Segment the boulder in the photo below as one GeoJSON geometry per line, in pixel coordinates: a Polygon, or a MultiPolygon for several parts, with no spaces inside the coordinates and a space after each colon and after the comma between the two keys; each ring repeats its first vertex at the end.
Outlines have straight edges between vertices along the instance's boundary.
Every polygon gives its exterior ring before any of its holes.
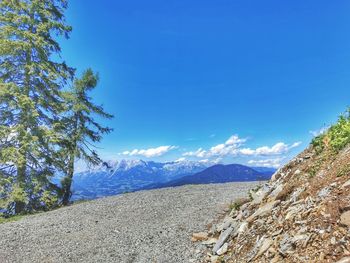
{"type": "Polygon", "coordinates": [[[282,184],[280,184],[276,186],[274,190],[273,190],[269,196],[270,200],[273,201],[275,200],[278,195],[278,194],[282,192],[284,185],[282,184]]]}
{"type": "Polygon", "coordinates": [[[230,236],[234,229],[233,227],[229,227],[229,228],[225,230],[225,231],[221,233],[218,240],[215,245],[213,249],[213,252],[214,254],[217,253],[217,252],[228,238],[230,236]]]}
{"type": "Polygon", "coordinates": [[[340,219],[340,223],[344,225],[350,226],[350,211],[347,211],[342,214],[341,215],[340,219]]]}

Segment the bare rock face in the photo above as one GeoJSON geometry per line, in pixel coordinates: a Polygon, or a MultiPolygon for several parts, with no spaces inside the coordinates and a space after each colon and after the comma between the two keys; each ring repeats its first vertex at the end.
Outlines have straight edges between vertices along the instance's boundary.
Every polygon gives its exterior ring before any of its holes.
{"type": "Polygon", "coordinates": [[[310,147],[274,174],[270,182],[261,186],[259,190],[250,191],[251,201],[240,206],[238,210],[231,210],[222,222],[217,223],[216,232],[211,235],[219,238],[213,249],[205,251],[212,258],[216,255],[221,255],[218,259],[230,263],[257,262],[292,263],[315,262],[326,263],[330,262],[343,263],[350,263],[350,177],[350,145],[337,154],[333,152],[317,153],[310,147]]]}

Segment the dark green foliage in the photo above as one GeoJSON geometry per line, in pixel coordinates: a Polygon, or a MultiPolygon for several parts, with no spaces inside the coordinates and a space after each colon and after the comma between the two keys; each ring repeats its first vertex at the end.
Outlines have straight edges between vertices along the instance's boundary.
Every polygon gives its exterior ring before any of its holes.
{"type": "Polygon", "coordinates": [[[55,206],[57,202],[57,188],[50,182],[50,178],[55,172],[55,162],[54,158],[56,135],[52,127],[57,115],[62,109],[62,98],[59,91],[73,75],[73,70],[64,63],[51,58],[60,52],[59,44],[52,35],[60,35],[67,36],[71,28],[65,24],[63,12],[67,4],[65,0],[35,0],[31,1],[19,0],[15,1],[7,0],[1,0],[0,5],[0,133],[1,142],[0,153],[1,172],[0,189],[1,202],[0,208],[6,209],[9,213],[17,213],[55,206]]]}
{"type": "Polygon", "coordinates": [[[311,143],[313,146],[315,150],[318,154],[322,152],[323,151],[325,146],[324,142],[325,136],[326,135],[323,134],[319,135],[314,138],[313,139],[311,143]]]}
{"type": "Polygon", "coordinates": [[[73,80],[74,70],[66,65],[64,61],[59,60],[60,47],[55,37],[63,36],[67,38],[72,28],[65,23],[64,12],[67,6],[67,0],[0,0],[0,163],[0,211],[8,215],[25,213],[54,208],[60,204],[72,182],[72,175],[64,177],[61,188],[51,182],[53,175],[58,171],[68,174],[73,174],[75,158],[81,158],[96,165],[100,160],[95,151],[91,149],[91,143],[98,142],[101,138],[101,134],[109,132],[109,128],[102,127],[91,116],[95,114],[105,117],[112,117],[103,111],[102,107],[93,104],[86,93],[96,86],[98,78],[90,69],[85,73],[82,79],[76,80],[71,91],[62,91],[73,80]]]}

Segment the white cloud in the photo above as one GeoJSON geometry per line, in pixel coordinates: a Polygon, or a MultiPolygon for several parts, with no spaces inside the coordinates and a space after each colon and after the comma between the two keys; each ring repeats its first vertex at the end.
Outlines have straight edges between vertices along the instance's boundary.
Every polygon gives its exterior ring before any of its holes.
{"type": "Polygon", "coordinates": [[[197,149],[199,150],[194,151],[186,152],[181,155],[185,156],[192,156],[202,158],[206,155],[207,152],[201,148],[197,149]]]}
{"type": "Polygon", "coordinates": [[[225,143],[225,145],[234,145],[238,147],[244,144],[247,140],[248,139],[243,139],[238,137],[238,135],[232,135],[225,143]]]}
{"type": "Polygon", "coordinates": [[[178,148],[175,146],[160,146],[156,148],[143,149],[137,150],[139,149],[135,149],[131,151],[125,151],[122,153],[123,155],[134,156],[143,156],[149,158],[154,157],[158,157],[163,155],[172,150],[178,148]]]}
{"type": "Polygon", "coordinates": [[[272,167],[277,168],[281,167],[281,163],[284,158],[274,158],[276,159],[272,159],[256,160],[250,160],[249,159],[248,164],[252,166],[269,167],[272,167]]]}
{"type": "Polygon", "coordinates": [[[231,137],[227,139],[225,143],[219,144],[210,148],[209,150],[205,150],[201,148],[195,151],[192,151],[184,153],[183,156],[192,156],[200,158],[209,158],[215,156],[220,156],[233,155],[237,153],[237,149],[241,146],[246,142],[246,139],[239,138],[239,136],[237,135],[232,135],[231,137]]]}
{"type": "Polygon", "coordinates": [[[290,145],[283,142],[279,142],[272,146],[265,146],[259,147],[255,149],[247,148],[242,147],[248,139],[241,138],[237,135],[233,135],[227,139],[224,143],[219,144],[212,147],[207,150],[200,148],[195,151],[184,152],[183,156],[188,156],[200,158],[210,158],[217,157],[222,158],[228,156],[269,156],[285,154],[292,149],[299,146],[302,142],[296,142],[290,145]]]}
{"type": "Polygon", "coordinates": [[[239,153],[242,155],[248,155],[246,156],[255,155],[265,156],[272,155],[280,155],[286,153],[292,149],[297,147],[302,143],[300,142],[296,142],[291,145],[281,142],[279,142],[277,143],[271,147],[267,146],[263,146],[255,149],[252,149],[248,148],[240,149],[239,153]]]}
{"type": "Polygon", "coordinates": [[[225,143],[216,145],[216,146],[211,147],[207,154],[207,157],[218,156],[235,155],[238,153],[238,149],[245,143],[247,139],[241,138],[240,139],[238,135],[233,135],[228,139],[227,139],[225,143]]]}

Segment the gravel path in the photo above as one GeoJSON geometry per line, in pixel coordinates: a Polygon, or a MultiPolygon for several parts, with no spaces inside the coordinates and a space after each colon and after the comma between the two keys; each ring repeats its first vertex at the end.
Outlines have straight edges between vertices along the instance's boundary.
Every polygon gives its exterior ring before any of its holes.
{"type": "Polygon", "coordinates": [[[0,263],[29,262],[116,262],[173,263],[189,262],[194,255],[194,247],[189,240],[193,232],[205,230],[205,226],[209,223],[233,200],[238,197],[246,196],[248,189],[254,187],[257,183],[229,183],[225,184],[188,186],[132,193],[101,199],[79,204],[45,213],[26,217],[16,222],[0,224],[0,263]]]}

